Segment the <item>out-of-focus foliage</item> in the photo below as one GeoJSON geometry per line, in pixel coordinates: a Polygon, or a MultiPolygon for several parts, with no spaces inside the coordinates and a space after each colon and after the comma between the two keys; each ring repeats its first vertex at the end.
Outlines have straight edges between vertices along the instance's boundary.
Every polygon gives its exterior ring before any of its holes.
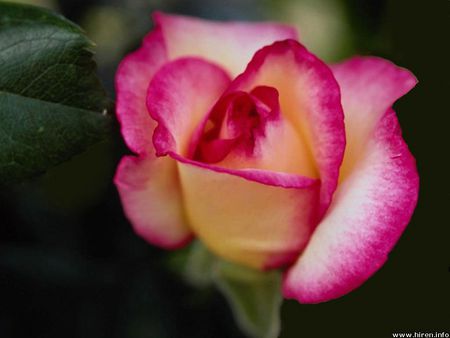
{"type": "Polygon", "coordinates": [[[301,41],[314,53],[320,56],[323,60],[330,61],[335,61],[343,56],[352,52],[353,33],[349,26],[347,18],[348,14],[342,1],[336,0],[306,0],[302,1],[290,0],[268,0],[270,12],[275,19],[294,25],[300,33],[301,41]]]}
{"type": "Polygon", "coordinates": [[[9,0],[9,2],[11,2],[21,4],[27,4],[37,6],[44,7],[52,9],[56,9],[57,5],[57,1],[53,0],[9,0]]]}
{"type": "Polygon", "coordinates": [[[96,58],[102,61],[103,64],[109,64],[113,63],[121,57],[125,52],[127,46],[126,43],[129,32],[126,28],[128,23],[127,17],[120,8],[109,6],[100,6],[90,8],[83,20],[83,26],[89,34],[90,38],[94,41],[100,41],[101,47],[98,51],[96,58]]]}

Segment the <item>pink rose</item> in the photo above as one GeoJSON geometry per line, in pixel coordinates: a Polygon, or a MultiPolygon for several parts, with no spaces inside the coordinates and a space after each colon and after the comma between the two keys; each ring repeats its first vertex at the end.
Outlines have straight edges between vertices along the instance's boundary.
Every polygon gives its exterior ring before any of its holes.
{"type": "Polygon", "coordinates": [[[115,179],[125,212],[137,233],[151,243],[169,249],[180,248],[196,236],[214,253],[228,260],[259,269],[284,268],[283,295],[305,303],[316,303],[339,297],[358,287],[381,267],[409,221],[417,201],[418,177],[414,159],[404,141],[392,104],[418,82],[410,72],[380,58],[356,57],[335,65],[327,65],[300,44],[295,30],[288,26],[270,23],[214,22],[180,16],[155,13],[156,28],[145,37],[141,47],[123,60],[116,75],[117,114],[125,142],[135,155],[122,158],[115,179]]]}

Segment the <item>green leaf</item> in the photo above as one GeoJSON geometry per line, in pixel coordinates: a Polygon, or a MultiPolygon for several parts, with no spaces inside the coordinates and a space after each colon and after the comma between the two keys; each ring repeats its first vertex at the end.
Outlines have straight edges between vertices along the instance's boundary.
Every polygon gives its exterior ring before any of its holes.
{"type": "Polygon", "coordinates": [[[31,176],[46,169],[50,166],[59,163],[84,150],[90,145],[100,140],[108,129],[110,121],[100,114],[89,111],[34,99],[21,97],[17,95],[0,92],[0,184],[16,181],[22,178],[31,176]]]}
{"type": "Polygon", "coordinates": [[[249,336],[257,338],[275,338],[279,336],[280,330],[280,310],[282,302],[281,287],[281,273],[278,271],[262,272],[223,261],[217,261],[214,267],[214,279],[218,287],[225,296],[230,304],[235,318],[243,331],[249,336]]]}
{"type": "Polygon", "coordinates": [[[93,44],[79,27],[61,16],[44,9],[30,6],[8,3],[0,3],[0,185],[19,181],[42,172],[48,168],[64,161],[104,138],[109,132],[111,122],[109,117],[101,113],[106,111],[110,103],[102,86],[95,73],[96,67],[92,53],[93,44]]]}

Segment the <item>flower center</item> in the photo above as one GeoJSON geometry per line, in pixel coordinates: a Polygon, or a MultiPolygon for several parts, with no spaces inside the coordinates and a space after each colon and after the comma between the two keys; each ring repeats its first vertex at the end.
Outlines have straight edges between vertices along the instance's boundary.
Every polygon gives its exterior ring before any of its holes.
{"type": "Polygon", "coordinates": [[[254,89],[249,93],[240,91],[234,92],[224,96],[216,103],[202,127],[198,144],[194,153],[194,159],[206,163],[216,163],[222,161],[232,152],[246,157],[254,157],[256,140],[265,136],[266,127],[270,121],[274,121],[278,119],[280,114],[279,111],[278,94],[277,90],[271,87],[259,86],[254,89]]]}

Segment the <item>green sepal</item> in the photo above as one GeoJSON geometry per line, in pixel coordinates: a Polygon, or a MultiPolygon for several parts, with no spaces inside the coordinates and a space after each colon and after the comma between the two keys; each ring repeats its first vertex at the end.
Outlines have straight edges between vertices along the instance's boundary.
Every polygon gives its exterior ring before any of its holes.
{"type": "Polygon", "coordinates": [[[280,323],[280,311],[283,299],[281,292],[281,271],[273,270],[265,272],[259,271],[223,260],[213,254],[199,242],[193,242],[185,264],[185,274],[189,282],[201,287],[213,284],[219,289],[229,303],[235,319],[242,331],[251,338],[278,338],[281,328],[280,323]]]}

